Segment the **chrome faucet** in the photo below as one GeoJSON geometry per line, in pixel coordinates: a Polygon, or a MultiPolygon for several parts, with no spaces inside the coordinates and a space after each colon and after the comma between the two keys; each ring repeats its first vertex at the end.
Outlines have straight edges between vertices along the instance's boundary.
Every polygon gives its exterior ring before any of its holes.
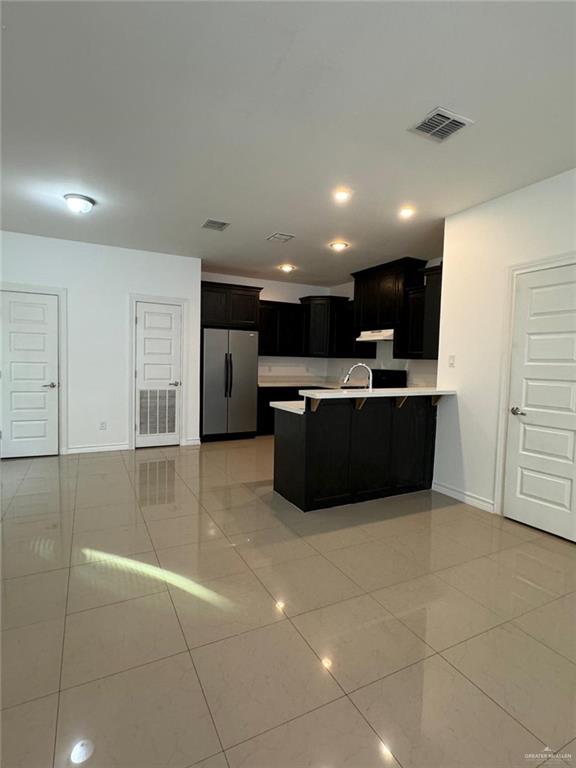
{"type": "Polygon", "coordinates": [[[355,369],[360,367],[365,368],[368,373],[368,390],[372,391],[372,383],[373,377],[372,370],[366,364],[362,363],[357,363],[350,368],[343,381],[343,384],[349,384],[351,374],[355,369]]]}

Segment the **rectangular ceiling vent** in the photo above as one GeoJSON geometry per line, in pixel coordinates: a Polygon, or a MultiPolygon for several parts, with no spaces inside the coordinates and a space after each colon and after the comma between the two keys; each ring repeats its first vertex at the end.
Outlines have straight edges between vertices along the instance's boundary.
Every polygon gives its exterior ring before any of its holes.
{"type": "Polygon", "coordinates": [[[294,235],[284,233],[276,232],[266,238],[266,240],[271,241],[275,241],[284,243],[289,241],[295,237],[294,235]]]}
{"type": "Polygon", "coordinates": [[[202,228],[210,230],[219,231],[219,232],[223,231],[230,226],[230,223],[225,222],[211,219],[207,219],[202,226],[202,228]]]}
{"type": "Polygon", "coordinates": [[[438,142],[444,141],[458,131],[474,122],[472,119],[456,114],[448,110],[439,107],[430,112],[423,120],[409,130],[416,133],[438,142]]]}

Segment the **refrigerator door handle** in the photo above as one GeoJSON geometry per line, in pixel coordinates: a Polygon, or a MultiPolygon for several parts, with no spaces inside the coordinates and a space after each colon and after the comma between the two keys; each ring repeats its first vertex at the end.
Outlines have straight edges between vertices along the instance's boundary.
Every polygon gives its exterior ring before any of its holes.
{"type": "Polygon", "coordinates": [[[229,354],[225,352],[224,357],[224,367],[225,371],[224,384],[224,397],[227,398],[229,397],[229,354]]]}
{"type": "Polygon", "coordinates": [[[229,395],[227,396],[231,397],[232,395],[233,383],[233,357],[232,353],[229,353],[229,395]]]}

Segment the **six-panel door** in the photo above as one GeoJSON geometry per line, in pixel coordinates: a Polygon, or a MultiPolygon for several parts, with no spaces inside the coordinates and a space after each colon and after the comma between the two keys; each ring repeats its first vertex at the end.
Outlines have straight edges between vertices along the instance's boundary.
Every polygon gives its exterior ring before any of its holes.
{"type": "Polygon", "coordinates": [[[180,444],[181,379],[181,340],[182,308],[177,305],[141,302],[136,303],[136,447],[180,444]]]}
{"type": "Polygon", "coordinates": [[[511,382],[505,482],[504,512],[507,516],[566,538],[576,540],[576,290],[576,265],[541,270],[521,275],[517,281],[511,373],[511,382]]]}
{"type": "Polygon", "coordinates": [[[2,291],[2,341],[3,345],[2,400],[3,415],[2,458],[58,454],[59,375],[58,366],[58,297],[54,295],[2,291]]]}

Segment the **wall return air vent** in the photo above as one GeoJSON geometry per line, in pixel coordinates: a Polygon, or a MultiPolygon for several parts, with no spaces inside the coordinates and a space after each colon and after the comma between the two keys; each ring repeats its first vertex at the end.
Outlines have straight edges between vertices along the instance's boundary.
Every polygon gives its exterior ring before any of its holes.
{"type": "Polygon", "coordinates": [[[230,223],[225,222],[211,219],[207,219],[202,226],[202,228],[215,231],[223,231],[230,226],[230,223]]]}
{"type": "Polygon", "coordinates": [[[439,107],[431,112],[421,121],[408,130],[435,141],[440,142],[444,141],[458,131],[474,122],[472,119],[462,116],[443,108],[439,107]]]}

